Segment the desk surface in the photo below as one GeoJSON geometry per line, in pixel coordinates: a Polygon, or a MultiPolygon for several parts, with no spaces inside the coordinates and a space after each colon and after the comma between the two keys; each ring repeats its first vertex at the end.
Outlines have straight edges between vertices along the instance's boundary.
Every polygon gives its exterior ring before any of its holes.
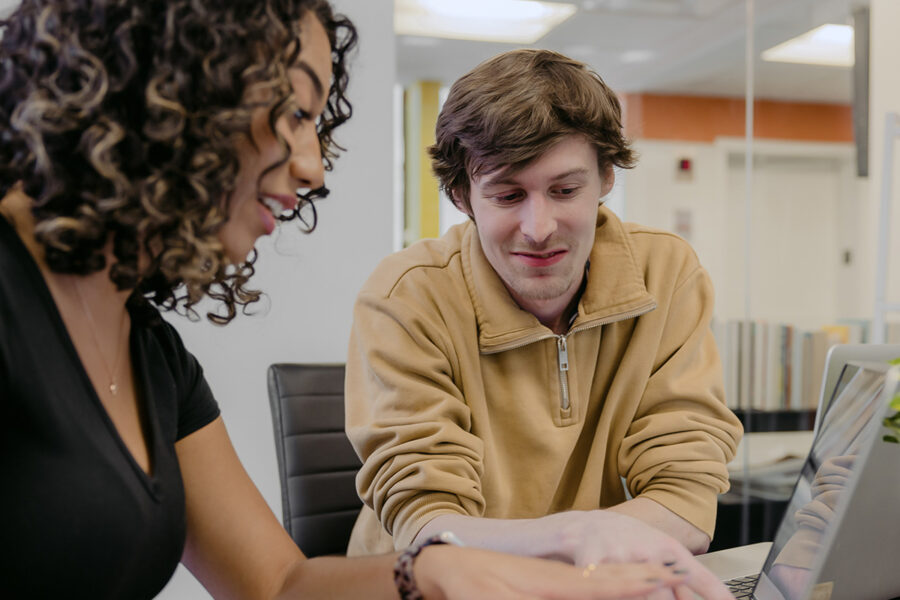
{"type": "Polygon", "coordinates": [[[788,432],[754,432],[746,433],[738,445],[734,459],[728,465],[729,472],[733,475],[740,475],[744,468],[745,452],[747,456],[747,464],[752,470],[776,464],[787,459],[804,459],[808,454],[813,442],[813,431],[790,431],[788,432]]]}
{"type": "Polygon", "coordinates": [[[722,581],[747,575],[756,574],[760,572],[770,549],[772,542],[763,542],[755,544],[722,550],[698,556],[697,560],[715,574],[722,581]]]}

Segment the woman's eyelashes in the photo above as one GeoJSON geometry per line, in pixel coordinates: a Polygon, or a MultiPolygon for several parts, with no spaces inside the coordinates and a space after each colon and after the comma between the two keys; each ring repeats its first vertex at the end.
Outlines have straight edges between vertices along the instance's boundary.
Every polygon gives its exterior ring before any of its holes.
{"type": "Polygon", "coordinates": [[[321,126],[322,115],[317,115],[312,112],[302,108],[298,108],[291,114],[292,128],[297,129],[308,123],[313,125],[318,133],[321,126]]]}

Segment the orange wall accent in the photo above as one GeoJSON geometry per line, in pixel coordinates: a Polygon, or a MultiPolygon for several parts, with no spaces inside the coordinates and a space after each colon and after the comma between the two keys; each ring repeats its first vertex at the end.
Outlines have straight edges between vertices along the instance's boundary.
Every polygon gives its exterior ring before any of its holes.
{"type": "MultiPolygon", "coordinates": [[[[625,132],[631,138],[710,142],[721,136],[743,137],[744,133],[744,99],[730,98],[651,94],[624,94],[625,132]]],[[[853,142],[852,114],[850,105],[836,104],[755,100],[754,135],[759,138],[800,141],[833,142],[853,142]]]]}

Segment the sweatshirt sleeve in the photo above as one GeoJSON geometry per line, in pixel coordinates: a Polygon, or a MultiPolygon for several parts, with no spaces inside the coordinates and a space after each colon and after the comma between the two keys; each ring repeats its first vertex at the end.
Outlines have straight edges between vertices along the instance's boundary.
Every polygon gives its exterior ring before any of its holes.
{"type": "Polygon", "coordinates": [[[371,508],[386,531],[393,536],[395,548],[400,549],[409,545],[422,527],[438,515],[446,513],[481,516],[485,505],[481,490],[483,467],[483,443],[471,431],[471,412],[453,379],[455,360],[446,335],[446,325],[436,316],[426,316],[412,303],[396,298],[381,296],[364,291],[357,299],[349,349],[345,390],[347,434],[364,464],[357,477],[357,491],[365,503],[371,508]]]}
{"type": "Polygon", "coordinates": [[[620,448],[618,456],[619,468],[632,495],[652,499],[699,528],[712,538],[715,524],[717,495],[730,488],[726,465],[733,457],[742,433],[741,423],[725,405],[721,365],[710,325],[714,301],[712,285],[705,270],[698,266],[674,290],[668,303],[660,302],[661,313],[653,317],[665,319],[654,365],[639,406],[620,448]]]}

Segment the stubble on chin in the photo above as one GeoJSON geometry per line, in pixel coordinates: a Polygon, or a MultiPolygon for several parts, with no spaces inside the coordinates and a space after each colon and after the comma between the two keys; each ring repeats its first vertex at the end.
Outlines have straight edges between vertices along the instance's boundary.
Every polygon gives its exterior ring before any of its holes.
{"type": "Polygon", "coordinates": [[[555,299],[565,294],[574,284],[575,275],[569,271],[557,274],[552,272],[543,277],[538,277],[528,269],[515,269],[511,276],[503,278],[505,286],[519,298],[536,301],[543,301],[555,299]]]}
{"type": "Polygon", "coordinates": [[[565,293],[570,287],[570,283],[556,278],[554,281],[532,282],[518,282],[517,286],[514,288],[518,296],[524,299],[539,301],[551,300],[559,297],[565,293]]]}

